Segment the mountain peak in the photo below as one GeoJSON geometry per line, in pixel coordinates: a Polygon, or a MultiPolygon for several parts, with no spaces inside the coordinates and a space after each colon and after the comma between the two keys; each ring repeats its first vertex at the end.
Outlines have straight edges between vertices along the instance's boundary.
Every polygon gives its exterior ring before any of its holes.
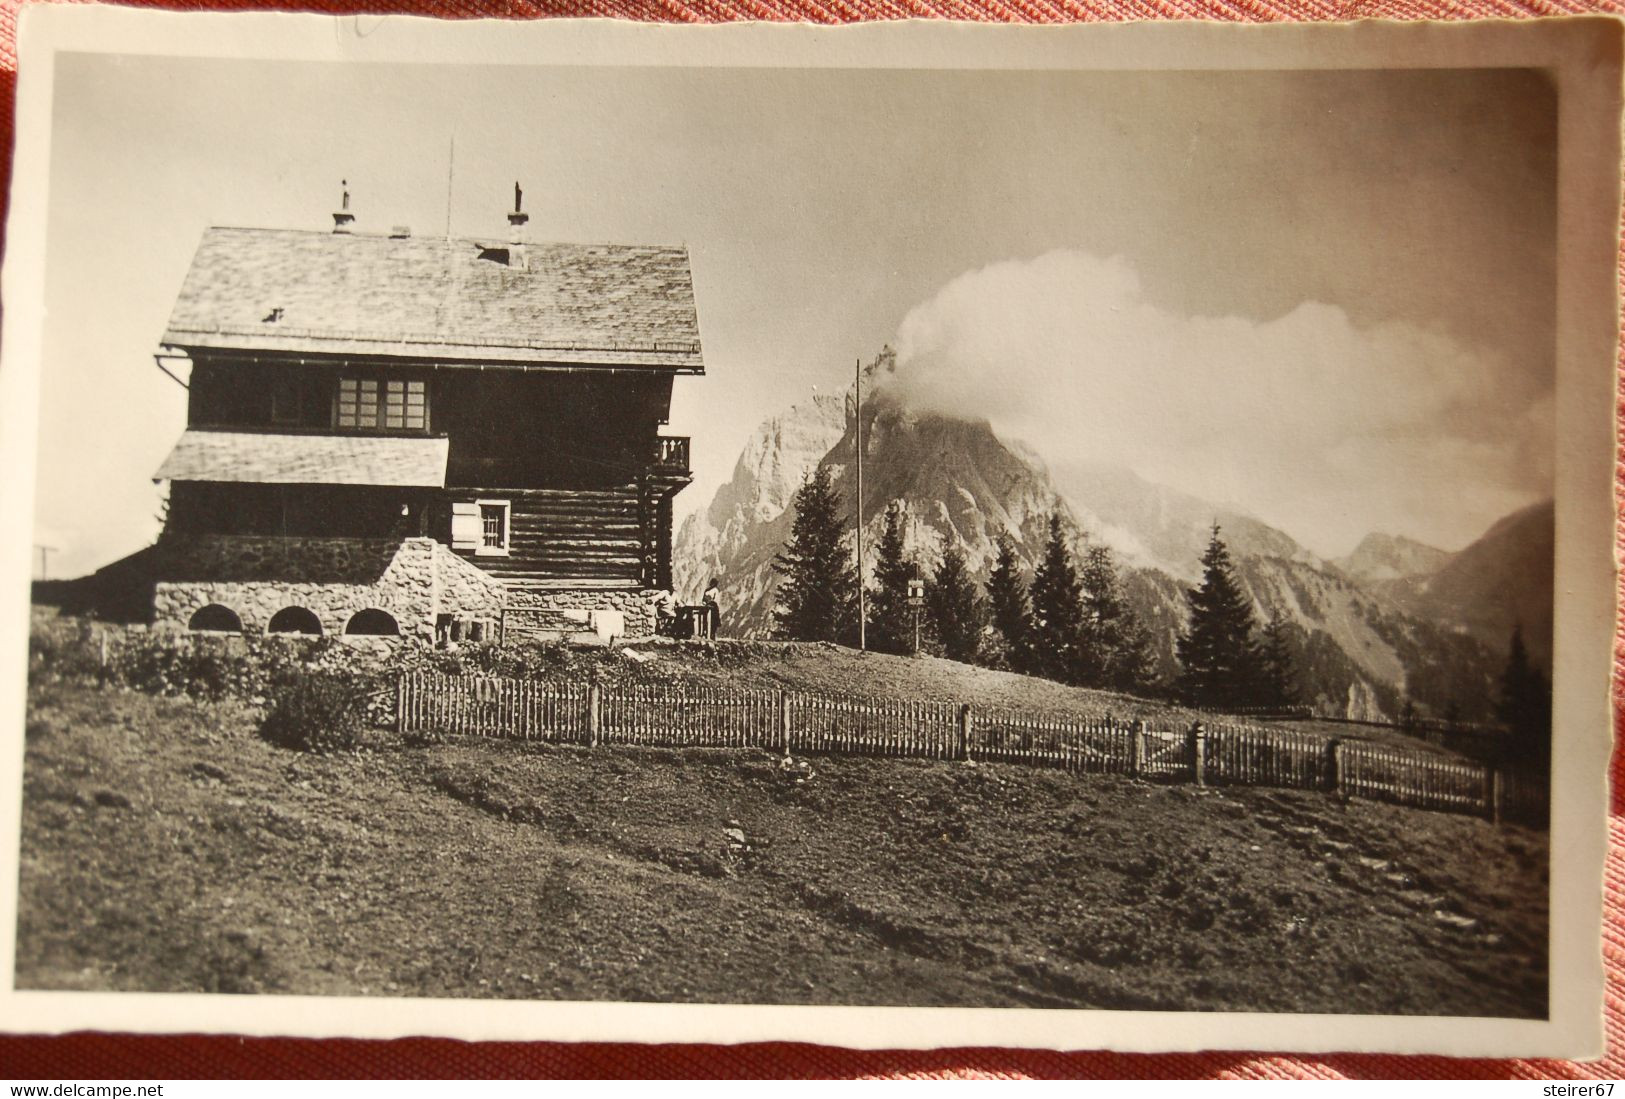
{"type": "MultiPolygon", "coordinates": [[[[793,519],[793,496],[806,472],[820,465],[829,469],[851,515],[858,508],[868,540],[878,538],[888,506],[900,501],[905,511],[905,543],[926,567],[934,567],[945,545],[959,546],[973,575],[985,575],[996,553],[995,539],[1003,533],[1016,541],[1019,555],[1032,562],[1039,557],[1050,514],[1059,512],[1069,532],[1081,543],[1084,531],[1041,467],[1002,443],[987,422],[921,412],[887,399],[882,385],[862,408],[864,467],[863,500],[854,500],[856,441],[845,401],[797,410],[764,422],[745,449],[732,478],[705,512],[689,518],[677,535],[675,554],[679,589],[686,591],[703,576],[723,577],[722,594],[733,631],[758,635],[770,628],[778,577],[771,569],[772,556],[782,548],[793,519]]],[[[884,371],[890,353],[884,350],[871,366],[884,371]]]]}
{"type": "Polygon", "coordinates": [[[1546,670],[1551,668],[1554,593],[1555,505],[1549,498],[1520,509],[1495,522],[1475,542],[1451,556],[1434,572],[1424,577],[1413,577],[1392,585],[1391,594],[1412,612],[1449,624],[1475,636],[1497,653],[1504,654],[1513,628],[1521,624],[1531,656],[1546,670]]]}
{"type": "Polygon", "coordinates": [[[1383,581],[1430,575],[1443,566],[1451,556],[1448,552],[1402,535],[1374,532],[1367,535],[1350,555],[1331,562],[1351,578],[1367,581],[1383,581]]]}

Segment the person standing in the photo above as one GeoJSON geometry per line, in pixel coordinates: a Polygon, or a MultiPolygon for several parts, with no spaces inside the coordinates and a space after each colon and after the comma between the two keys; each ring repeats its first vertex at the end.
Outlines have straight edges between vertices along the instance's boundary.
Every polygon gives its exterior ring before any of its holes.
{"type": "Polygon", "coordinates": [[[706,638],[714,640],[717,636],[720,626],[720,603],[719,580],[713,577],[702,596],[702,604],[704,612],[706,638]]]}
{"type": "Polygon", "coordinates": [[[653,597],[653,609],[655,620],[655,633],[659,636],[671,636],[675,635],[676,606],[674,593],[669,588],[656,591],[653,597]]]}

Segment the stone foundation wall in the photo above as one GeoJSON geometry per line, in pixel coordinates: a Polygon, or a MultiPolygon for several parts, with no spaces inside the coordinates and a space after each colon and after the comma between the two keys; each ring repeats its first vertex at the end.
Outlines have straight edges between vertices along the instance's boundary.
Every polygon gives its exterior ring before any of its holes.
{"type": "Polygon", "coordinates": [[[434,547],[437,584],[437,608],[439,613],[449,613],[461,618],[497,619],[509,598],[509,591],[501,582],[457,554],[442,543],[430,542],[434,547]]]}
{"type": "Polygon", "coordinates": [[[388,543],[351,539],[312,539],[212,536],[167,542],[154,597],[155,620],[160,625],[185,629],[193,613],[209,604],[221,604],[236,613],[247,630],[264,631],[275,613],[291,605],[308,609],[319,618],[324,634],[341,635],[352,616],[365,608],[385,611],[395,619],[402,635],[433,641],[438,616],[449,613],[462,618],[497,618],[506,594],[502,586],[431,538],[413,538],[388,543]]]}
{"type": "Polygon", "coordinates": [[[655,622],[650,590],[642,589],[524,589],[511,592],[508,603],[510,607],[543,609],[561,612],[609,610],[619,612],[624,618],[624,636],[631,638],[646,637],[654,634],[655,622]]]}
{"type": "MultiPolygon", "coordinates": [[[[366,585],[378,582],[395,562],[404,540],[199,534],[164,536],[155,547],[159,580],[178,582],[274,582],[278,583],[366,585]]],[[[410,539],[406,542],[431,541],[424,539],[410,539]]]]}
{"type": "Polygon", "coordinates": [[[638,589],[569,589],[513,590],[434,539],[379,540],[211,535],[167,538],[160,543],[154,606],[156,623],[169,628],[186,628],[194,612],[215,603],[234,611],[248,631],[264,632],[275,614],[287,607],[303,607],[319,617],[324,634],[341,635],[352,616],[365,609],[383,610],[394,618],[402,634],[433,642],[437,623],[448,615],[463,621],[483,620],[494,625],[507,605],[593,616],[601,636],[615,615],[601,616],[594,612],[615,612],[625,625],[611,632],[634,638],[652,635],[655,624],[649,591],[638,589]]]}

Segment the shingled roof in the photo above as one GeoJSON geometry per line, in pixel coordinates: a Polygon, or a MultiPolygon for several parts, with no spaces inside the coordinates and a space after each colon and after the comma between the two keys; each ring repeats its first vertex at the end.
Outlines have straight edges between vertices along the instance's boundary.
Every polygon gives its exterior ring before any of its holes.
{"type": "Polygon", "coordinates": [[[402,356],[435,360],[653,368],[685,373],[704,373],[687,249],[658,246],[527,244],[522,264],[504,243],[440,237],[408,237],[215,227],[204,232],[162,341],[180,348],[402,356]]]}
{"type": "Polygon", "coordinates": [[[289,484],[332,484],[413,487],[443,487],[449,448],[448,439],[362,436],[296,435],[187,429],[155,475],[154,480],[289,484]]]}

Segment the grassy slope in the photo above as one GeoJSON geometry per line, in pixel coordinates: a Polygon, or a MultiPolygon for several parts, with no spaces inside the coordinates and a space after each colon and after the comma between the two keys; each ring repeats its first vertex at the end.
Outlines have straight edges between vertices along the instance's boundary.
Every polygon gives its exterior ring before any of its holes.
{"type": "Polygon", "coordinates": [[[16,979],[21,987],[670,1000],[1073,1006],[1538,1015],[1545,1009],[1545,838],[1541,833],[1307,793],[1255,790],[1210,791],[997,766],[815,757],[810,778],[784,771],[768,755],[459,744],[313,759],[274,749],[252,737],[252,712],[59,684],[30,692],[16,979]],[[747,836],[744,848],[729,843],[730,821],[747,836]]]}

